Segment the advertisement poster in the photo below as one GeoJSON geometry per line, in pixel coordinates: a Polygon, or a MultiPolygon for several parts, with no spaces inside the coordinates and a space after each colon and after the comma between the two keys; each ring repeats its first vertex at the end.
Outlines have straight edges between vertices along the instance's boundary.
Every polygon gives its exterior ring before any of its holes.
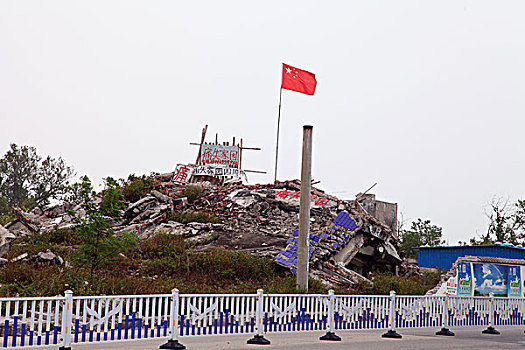
{"type": "Polygon", "coordinates": [[[508,266],[508,296],[511,297],[521,297],[521,274],[520,267],[518,266],[508,266]]]}
{"type": "Polygon", "coordinates": [[[457,295],[457,288],[456,277],[451,277],[447,282],[446,290],[446,294],[451,295],[457,295]]]}
{"type": "Polygon", "coordinates": [[[462,296],[472,296],[472,280],[473,280],[472,276],[471,263],[459,262],[458,266],[457,285],[458,291],[457,295],[462,296]]]}
{"type": "Polygon", "coordinates": [[[520,268],[521,272],[521,280],[522,286],[521,291],[522,295],[520,296],[525,297],[525,266],[521,266],[520,268]]]}
{"type": "Polygon", "coordinates": [[[483,264],[473,263],[474,291],[474,296],[488,296],[490,292],[494,293],[494,296],[499,297],[507,297],[508,287],[507,281],[508,281],[508,265],[488,264],[483,264]]]}

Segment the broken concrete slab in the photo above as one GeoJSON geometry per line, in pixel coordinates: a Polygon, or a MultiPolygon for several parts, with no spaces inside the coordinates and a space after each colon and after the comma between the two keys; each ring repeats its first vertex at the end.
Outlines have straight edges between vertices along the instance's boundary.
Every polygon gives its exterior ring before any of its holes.
{"type": "Polygon", "coordinates": [[[0,226],[0,257],[4,256],[9,251],[11,244],[12,241],[16,239],[16,236],[8,230],[1,225],[0,226]]]}

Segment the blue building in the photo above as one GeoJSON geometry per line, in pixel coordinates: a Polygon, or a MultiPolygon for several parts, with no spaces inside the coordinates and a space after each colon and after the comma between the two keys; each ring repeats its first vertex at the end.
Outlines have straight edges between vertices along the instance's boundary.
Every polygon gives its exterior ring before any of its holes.
{"type": "Polygon", "coordinates": [[[413,247],[413,249],[418,249],[418,266],[423,267],[438,268],[446,270],[450,269],[455,261],[460,257],[470,256],[491,257],[513,259],[525,259],[525,248],[514,246],[510,244],[495,244],[493,245],[461,246],[443,246],[429,247],[425,246],[419,247],[413,247]]]}

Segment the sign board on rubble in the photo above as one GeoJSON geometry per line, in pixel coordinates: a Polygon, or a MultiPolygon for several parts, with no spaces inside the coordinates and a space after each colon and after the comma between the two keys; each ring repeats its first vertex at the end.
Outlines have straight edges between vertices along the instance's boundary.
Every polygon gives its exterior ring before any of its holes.
{"type": "Polygon", "coordinates": [[[213,144],[201,144],[201,156],[200,160],[203,165],[219,165],[227,167],[238,168],[239,166],[239,146],[229,146],[213,144]]]}
{"type": "Polygon", "coordinates": [[[220,178],[223,177],[228,177],[239,178],[244,177],[246,180],[246,173],[242,170],[235,168],[221,167],[205,165],[197,166],[190,165],[178,164],[175,171],[172,181],[178,183],[188,183],[192,175],[199,176],[211,176],[220,178]]]}
{"type": "Polygon", "coordinates": [[[178,183],[187,183],[189,182],[193,172],[193,167],[188,165],[181,164],[177,164],[177,165],[172,181],[178,183]]]}
{"type": "MultiPolygon", "coordinates": [[[[299,191],[293,191],[285,189],[281,189],[279,190],[275,190],[275,198],[282,201],[287,202],[291,204],[299,205],[299,201],[301,192],[299,191]]],[[[338,206],[336,202],[328,198],[311,194],[311,205],[314,207],[333,207],[338,206]]]]}
{"type": "Polygon", "coordinates": [[[228,177],[241,178],[241,176],[246,177],[246,173],[242,170],[235,168],[222,167],[208,166],[199,166],[201,165],[193,167],[193,175],[197,176],[201,175],[217,177],[228,177]]]}
{"type": "Polygon", "coordinates": [[[447,282],[446,289],[446,293],[449,295],[457,295],[457,286],[456,277],[452,276],[454,277],[449,278],[449,279],[447,282]]]}

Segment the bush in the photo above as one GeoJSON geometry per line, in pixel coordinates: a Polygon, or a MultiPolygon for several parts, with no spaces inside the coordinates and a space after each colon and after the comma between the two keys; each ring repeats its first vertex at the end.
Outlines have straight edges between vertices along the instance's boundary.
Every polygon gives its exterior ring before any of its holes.
{"type": "Polygon", "coordinates": [[[185,187],[185,189],[180,193],[180,197],[186,197],[189,203],[191,203],[197,199],[202,193],[203,191],[202,187],[194,185],[189,185],[185,187]]]}
{"type": "Polygon", "coordinates": [[[153,189],[156,183],[154,176],[154,174],[148,176],[144,175],[139,177],[132,174],[129,175],[127,180],[120,179],[121,185],[121,191],[123,195],[125,200],[130,203],[134,203],[143,197],[153,189]]]}
{"type": "Polygon", "coordinates": [[[170,216],[170,220],[176,221],[185,224],[192,222],[205,223],[218,223],[221,221],[214,215],[209,213],[201,212],[183,211],[185,212],[179,212],[175,213],[170,216]]]}
{"type": "Polygon", "coordinates": [[[21,238],[14,243],[5,257],[10,260],[15,258],[25,253],[31,256],[48,249],[66,259],[70,256],[73,250],[67,246],[79,244],[80,240],[77,234],[71,228],[62,228],[46,232],[40,233],[33,233],[21,238]]]}
{"type": "Polygon", "coordinates": [[[435,287],[440,280],[441,272],[426,272],[423,277],[415,276],[410,277],[396,276],[389,273],[376,273],[372,278],[374,285],[372,286],[364,282],[359,285],[354,292],[355,294],[378,295],[388,295],[392,289],[394,291],[399,295],[424,295],[429,290],[435,287]]]}

